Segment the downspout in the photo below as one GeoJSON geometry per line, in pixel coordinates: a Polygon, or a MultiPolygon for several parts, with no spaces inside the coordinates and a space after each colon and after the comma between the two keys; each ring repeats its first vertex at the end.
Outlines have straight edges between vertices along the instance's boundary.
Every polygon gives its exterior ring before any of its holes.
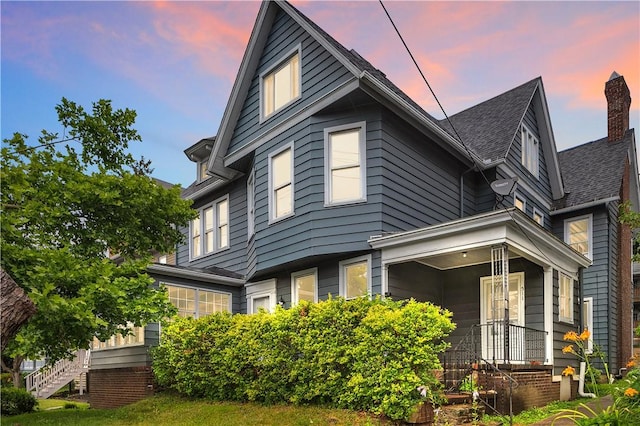
{"type": "MultiPolygon", "coordinates": [[[[584,267],[580,267],[578,271],[578,277],[579,283],[578,287],[579,295],[579,320],[580,330],[584,330],[583,317],[583,277],[584,267]]],[[[579,377],[578,396],[583,397],[596,398],[596,395],[593,393],[584,393],[584,385],[586,369],[586,362],[580,362],[580,372],[579,377]]],[[[592,330],[589,331],[593,332],[592,330]]]]}
{"type": "Polygon", "coordinates": [[[580,372],[579,379],[578,396],[583,397],[596,398],[596,395],[593,393],[585,393],[584,390],[584,383],[586,368],[586,362],[582,361],[581,363],[580,361],[580,372]]]}
{"type": "Polygon", "coordinates": [[[460,218],[464,218],[464,175],[469,172],[473,170],[475,167],[475,165],[460,174],[460,195],[459,204],[460,218]]]}

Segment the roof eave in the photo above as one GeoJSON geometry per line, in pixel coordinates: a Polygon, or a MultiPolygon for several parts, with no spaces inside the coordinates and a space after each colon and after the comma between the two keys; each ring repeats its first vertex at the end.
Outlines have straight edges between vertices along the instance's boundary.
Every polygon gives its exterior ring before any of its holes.
{"type": "Polygon", "coordinates": [[[190,279],[215,284],[219,284],[237,287],[243,287],[245,283],[245,280],[237,278],[228,277],[205,272],[176,268],[168,265],[160,264],[152,264],[147,267],[148,272],[173,277],[190,279]]]}

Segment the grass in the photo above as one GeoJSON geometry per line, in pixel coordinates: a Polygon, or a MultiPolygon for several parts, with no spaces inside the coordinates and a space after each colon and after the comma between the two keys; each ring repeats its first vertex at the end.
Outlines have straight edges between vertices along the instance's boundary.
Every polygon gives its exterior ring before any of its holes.
{"type": "Polygon", "coordinates": [[[74,408],[69,405],[73,405],[79,409],[85,409],[89,408],[89,404],[84,402],[71,401],[63,399],[56,399],[51,398],[47,399],[38,399],[38,410],[41,411],[57,409],[74,408]]]}
{"type": "Polygon", "coordinates": [[[258,424],[267,426],[338,425],[372,426],[392,424],[369,414],[345,410],[316,407],[298,407],[285,405],[263,406],[258,404],[220,403],[189,399],[169,394],[160,394],[131,405],[116,409],[58,410],[41,411],[2,419],[2,426],[57,425],[155,425],[186,425],[190,426],[220,424],[227,426],[244,426],[250,424],[258,424]]]}

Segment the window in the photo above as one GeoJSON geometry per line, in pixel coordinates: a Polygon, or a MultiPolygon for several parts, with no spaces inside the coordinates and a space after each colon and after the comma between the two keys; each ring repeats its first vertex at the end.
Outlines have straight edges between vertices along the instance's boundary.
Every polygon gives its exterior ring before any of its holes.
{"type": "Polygon", "coordinates": [[[340,295],[348,299],[365,296],[371,293],[371,285],[370,256],[365,256],[339,262],[339,271],[340,295]]]}
{"type": "Polygon", "coordinates": [[[521,129],[522,143],[522,163],[537,179],[539,175],[539,142],[535,135],[522,123],[521,129]]]}
{"type": "Polygon", "coordinates": [[[269,183],[270,189],[269,194],[270,220],[279,220],[293,214],[293,145],[292,143],[281,150],[269,155],[269,183]]]}
{"type": "Polygon", "coordinates": [[[231,312],[231,295],[227,293],[170,285],[165,285],[168,291],[169,300],[178,310],[178,315],[182,317],[192,317],[197,318],[217,312],[231,312]]]}
{"type": "Polygon", "coordinates": [[[317,302],[317,268],[307,270],[293,273],[291,277],[292,289],[292,304],[296,304],[301,300],[305,300],[311,302],[317,302]]]}
{"type": "Polygon", "coordinates": [[[287,59],[265,73],[262,77],[261,82],[262,104],[262,117],[266,118],[290,103],[300,97],[300,52],[298,47],[295,52],[289,55],[287,59]]]}
{"type": "Polygon", "coordinates": [[[132,333],[124,336],[117,334],[104,341],[100,341],[94,337],[92,349],[105,349],[129,346],[140,345],[144,344],[144,332],[145,328],[143,326],[139,327],[134,326],[131,322],[127,327],[132,333]]]}
{"type": "Polygon", "coordinates": [[[158,258],[158,263],[163,264],[167,264],[167,256],[165,255],[163,255],[158,258]]]}
{"type": "Polygon", "coordinates": [[[260,295],[251,297],[251,308],[250,313],[258,313],[262,309],[267,311],[271,311],[271,299],[270,295],[260,295]]]}
{"type": "Polygon", "coordinates": [[[208,160],[203,160],[198,162],[198,173],[197,180],[200,182],[205,180],[209,178],[210,177],[207,173],[207,166],[208,160]]]}
{"type": "Polygon", "coordinates": [[[593,353],[593,297],[588,297],[583,299],[583,323],[582,321],[583,330],[588,330],[590,333],[590,337],[586,344],[585,349],[586,353],[593,353]]]}
{"type": "Polygon", "coordinates": [[[535,222],[542,226],[544,226],[544,214],[535,208],[533,210],[533,218],[535,222]]]}
{"type": "Polygon", "coordinates": [[[571,219],[565,220],[565,242],[577,251],[591,259],[592,257],[591,231],[592,227],[592,215],[571,219]]]}
{"type": "Polygon", "coordinates": [[[199,216],[191,222],[191,257],[195,258],[229,247],[229,206],[228,195],[217,200],[212,204],[204,207],[199,210],[199,216]]]}
{"type": "Polygon", "coordinates": [[[563,274],[560,274],[559,291],[559,320],[561,321],[573,323],[573,280],[569,277],[563,274]]]}
{"type": "Polygon", "coordinates": [[[366,200],[366,159],[365,122],[355,124],[325,129],[325,205],[338,204],[366,200]]]}
{"type": "Polygon", "coordinates": [[[248,238],[250,238],[254,234],[255,218],[255,174],[254,170],[252,170],[247,180],[247,216],[248,238]]]}
{"type": "Polygon", "coordinates": [[[218,223],[217,230],[217,247],[221,249],[228,247],[229,237],[228,212],[228,200],[226,199],[217,203],[217,219],[218,223]]]}
{"type": "Polygon", "coordinates": [[[514,206],[520,210],[524,212],[526,211],[526,203],[525,199],[521,196],[515,192],[514,197],[514,206]]]}

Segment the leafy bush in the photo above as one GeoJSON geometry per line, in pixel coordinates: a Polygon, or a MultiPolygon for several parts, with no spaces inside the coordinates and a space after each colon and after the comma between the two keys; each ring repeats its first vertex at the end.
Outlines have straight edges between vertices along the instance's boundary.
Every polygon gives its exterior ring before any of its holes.
{"type": "Polygon", "coordinates": [[[24,389],[20,388],[9,387],[5,388],[4,387],[0,389],[0,397],[1,413],[4,415],[15,415],[32,412],[35,408],[37,404],[36,398],[30,393],[24,389]]]}
{"type": "Polygon", "coordinates": [[[13,387],[12,373],[0,373],[0,387],[2,388],[9,387],[13,387]]]}
{"type": "Polygon", "coordinates": [[[406,419],[417,403],[424,399],[416,389],[422,386],[428,399],[435,400],[439,393],[439,383],[432,372],[441,367],[437,355],[448,346],[443,340],[454,328],[450,313],[431,304],[412,301],[404,303],[387,300],[361,298],[348,301],[338,298],[317,303],[303,302],[287,310],[278,307],[274,313],[262,312],[251,315],[214,314],[200,319],[180,318],[164,328],[161,345],[154,350],[154,370],[158,383],[190,396],[205,397],[216,400],[255,401],[267,403],[288,402],[298,404],[320,404],[384,414],[393,419],[406,419]]]}

